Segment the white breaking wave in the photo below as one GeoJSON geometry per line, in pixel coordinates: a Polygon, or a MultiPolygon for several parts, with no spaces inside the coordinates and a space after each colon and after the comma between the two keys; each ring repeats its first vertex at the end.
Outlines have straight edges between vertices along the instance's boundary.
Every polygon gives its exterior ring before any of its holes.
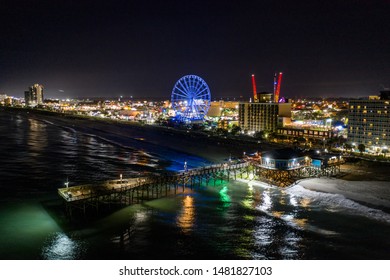
{"type": "Polygon", "coordinates": [[[323,207],[329,211],[342,211],[347,214],[364,216],[368,218],[383,222],[390,223],[390,214],[378,209],[374,209],[347,198],[340,194],[325,193],[309,190],[300,185],[296,185],[286,190],[287,193],[294,196],[304,198],[308,198],[311,200],[311,204],[314,204],[323,207]]]}
{"type": "Polygon", "coordinates": [[[77,132],[75,129],[67,126],[62,126],[54,124],[52,124],[58,127],[60,127],[66,130],[68,130],[76,134],[77,132]]]}
{"type": "Polygon", "coordinates": [[[294,214],[290,213],[278,212],[269,211],[269,210],[262,206],[258,206],[257,209],[268,216],[282,220],[287,224],[292,227],[299,230],[305,230],[314,232],[325,235],[337,235],[338,233],[334,231],[324,229],[317,226],[311,225],[309,222],[308,224],[306,219],[301,220],[295,218],[294,214]]]}
{"type": "Polygon", "coordinates": [[[45,120],[40,120],[43,122],[48,124],[55,125],[55,124],[49,121],[45,120]]]}

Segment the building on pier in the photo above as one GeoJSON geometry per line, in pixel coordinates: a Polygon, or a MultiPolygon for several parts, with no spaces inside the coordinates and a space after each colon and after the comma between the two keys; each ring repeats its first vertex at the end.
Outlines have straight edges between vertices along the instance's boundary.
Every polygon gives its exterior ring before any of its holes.
{"type": "Polygon", "coordinates": [[[286,187],[292,185],[298,180],[304,178],[310,178],[322,176],[333,176],[340,173],[340,165],[344,162],[342,157],[338,154],[321,153],[316,151],[304,151],[299,149],[289,148],[284,148],[260,153],[249,159],[256,170],[257,177],[261,180],[273,185],[281,187],[286,187]]]}
{"type": "Polygon", "coordinates": [[[286,149],[279,149],[265,152],[261,154],[260,161],[260,166],[271,169],[284,170],[290,170],[303,167],[303,166],[307,166],[311,164],[311,160],[303,151],[296,149],[284,148],[286,149]]]}

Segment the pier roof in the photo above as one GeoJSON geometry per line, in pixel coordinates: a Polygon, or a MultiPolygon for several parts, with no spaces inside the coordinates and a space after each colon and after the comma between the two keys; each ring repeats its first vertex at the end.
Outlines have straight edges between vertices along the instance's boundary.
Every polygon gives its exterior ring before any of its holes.
{"type": "Polygon", "coordinates": [[[262,157],[268,157],[274,159],[291,159],[303,157],[306,155],[302,150],[293,148],[284,148],[282,149],[277,149],[270,151],[266,151],[262,153],[262,157]]]}

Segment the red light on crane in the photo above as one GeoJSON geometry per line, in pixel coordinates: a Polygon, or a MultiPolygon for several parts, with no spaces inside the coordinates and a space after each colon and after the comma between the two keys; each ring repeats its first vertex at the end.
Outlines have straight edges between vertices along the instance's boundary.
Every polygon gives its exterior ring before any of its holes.
{"type": "Polygon", "coordinates": [[[274,81],[274,90],[276,85],[276,89],[274,93],[274,102],[278,103],[279,101],[280,90],[282,79],[282,77],[283,73],[281,72],[279,72],[278,78],[276,83],[276,78],[277,74],[275,72],[274,81]]]}
{"type": "Polygon", "coordinates": [[[258,98],[257,97],[257,92],[255,79],[255,75],[253,73],[252,76],[252,82],[253,90],[254,102],[257,102],[258,98]]]}

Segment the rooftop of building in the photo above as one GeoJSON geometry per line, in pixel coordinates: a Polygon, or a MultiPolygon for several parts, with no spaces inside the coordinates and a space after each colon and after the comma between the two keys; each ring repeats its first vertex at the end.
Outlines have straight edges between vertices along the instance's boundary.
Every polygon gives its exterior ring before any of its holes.
{"type": "Polygon", "coordinates": [[[326,161],[330,159],[335,157],[338,158],[340,157],[340,154],[336,153],[322,152],[324,151],[316,150],[310,150],[306,152],[306,155],[313,159],[326,160],[326,161]]]}
{"type": "Polygon", "coordinates": [[[286,160],[303,157],[307,154],[303,151],[303,150],[295,148],[283,148],[281,149],[277,149],[269,151],[266,151],[262,153],[262,157],[267,157],[271,159],[288,159],[286,160]]]}
{"type": "Polygon", "coordinates": [[[297,148],[283,148],[264,152],[260,155],[264,158],[276,159],[287,160],[291,160],[308,156],[312,159],[318,159],[323,161],[327,161],[330,159],[335,157],[338,158],[340,157],[340,154],[334,153],[325,152],[320,150],[304,150],[297,148]]]}

